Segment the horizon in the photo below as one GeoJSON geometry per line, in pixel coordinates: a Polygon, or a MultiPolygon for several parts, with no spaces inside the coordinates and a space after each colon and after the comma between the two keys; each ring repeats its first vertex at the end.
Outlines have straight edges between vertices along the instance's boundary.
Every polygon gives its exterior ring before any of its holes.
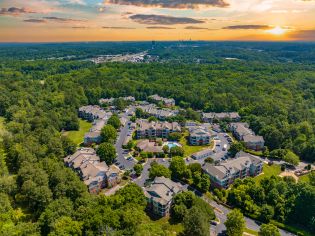
{"type": "Polygon", "coordinates": [[[30,0],[26,2],[18,0],[3,0],[0,4],[0,28],[2,32],[0,42],[7,43],[17,43],[32,42],[36,43],[71,42],[103,42],[167,41],[189,40],[196,41],[268,42],[315,42],[315,1],[309,0],[204,0],[177,0],[173,1],[157,0],[153,2],[148,0],[57,0],[53,1],[43,0],[30,0]]]}

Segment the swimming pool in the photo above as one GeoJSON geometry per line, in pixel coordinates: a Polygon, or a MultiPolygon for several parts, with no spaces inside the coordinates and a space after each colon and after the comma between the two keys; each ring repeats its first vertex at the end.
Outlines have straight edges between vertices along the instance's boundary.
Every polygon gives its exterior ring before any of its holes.
{"type": "Polygon", "coordinates": [[[181,147],[181,146],[179,143],[175,142],[166,142],[162,144],[164,145],[162,146],[168,146],[169,148],[170,149],[174,147],[178,147],[176,146],[181,147]]]}

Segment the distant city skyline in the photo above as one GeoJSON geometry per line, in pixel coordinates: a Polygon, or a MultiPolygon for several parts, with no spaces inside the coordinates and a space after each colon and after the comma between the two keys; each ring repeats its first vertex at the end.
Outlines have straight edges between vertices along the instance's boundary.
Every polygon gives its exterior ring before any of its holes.
{"type": "Polygon", "coordinates": [[[315,0],[172,0],[72,0],[0,0],[0,42],[40,42],[95,41],[136,41],[167,40],[225,40],[248,41],[315,41],[315,0]]]}

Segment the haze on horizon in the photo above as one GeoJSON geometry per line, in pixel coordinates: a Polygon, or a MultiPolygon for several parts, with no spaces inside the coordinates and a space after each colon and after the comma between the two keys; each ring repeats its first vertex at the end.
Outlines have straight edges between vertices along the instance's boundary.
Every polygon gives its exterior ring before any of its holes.
{"type": "Polygon", "coordinates": [[[272,41],[315,41],[315,0],[176,0],[172,1],[164,0],[39,0],[0,0],[0,42],[54,42],[77,41],[119,41],[152,40],[229,40],[272,41]]]}

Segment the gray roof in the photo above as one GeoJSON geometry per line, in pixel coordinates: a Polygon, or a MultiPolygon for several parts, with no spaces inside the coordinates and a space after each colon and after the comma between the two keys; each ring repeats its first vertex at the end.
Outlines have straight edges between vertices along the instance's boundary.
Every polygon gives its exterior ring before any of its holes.
{"type": "Polygon", "coordinates": [[[145,152],[160,153],[164,152],[163,151],[163,150],[162,146],[158,146],[155,142],[151,142],[148,140],[143,140],[139,142],[138,141],[137,147],[141,150],[145,152]]]}
{"type": "Polygon", "coordinates": [[[264,140],[262,136],[253,135],[249,134],[250,135],[246,135],[243,137],[243,141],[246,143],[252,142],[253,143],[264,142],[264,140]]]}
{"type": "Polygon", "coordinates": [[[138,130],[142,130],[142,131],[150,129],[161,130],[166,129],[180,132],[181,130],[181,129],[180,125],[176,122],[159,122],[161,121],[153,122],[155,121],[150,122],[147,120],[142,119],[137,121],[138,126],[138,130]]]}
{"type": "Polygon", "coordinates": [[[202,114],[203,118],[210,119],[215,119],[213,118],[222,119],[228,119],[226,118],[235,119],[240,119],[240,115],[236,112],[225,112],[219,113],[212,112],[208,113],[204,113],[202,114]]]}
{"type": "Polygon", "coordinates": [[[206,154],[210,154],[208,155],[213,154],[213,150],[211,149],[205,149],[203,150],[202,150],[198,152],[192,154],[192,156],[198,157],[199,156],[205,155],[206,154]]]}
{"type": "Polygon", "coordinates": [[[259,158],[244,152],[239,152],[236,156],[236,158],[228,160],[217,165],[215,165],[207,163],[203,166],[204,171],[213,176],[214,176],[219,179],[223,179],[227,176],[231,174],[233,174],[245,168],[246,167],[250,167],[251,164],[256,165],[262,163],[262,162],[259,158]]]}
{"type": "Polygon", "coordinates": [[[156,177],[150,186],[145,188],[145,195],[150,198],[153,198],[155,202],[158,202],[164,205],[168,204],[173,198],[175,194],[179,193],[179,192],[183,191],[183,187],[178,183],[176,183],[169,179],[164,177],[156,177]]]}
{"type": "Polygon", "coordinates": [[[194,137],[195,136],[202,137],[200,136],[204,137],[208,137],[208,136],[210,137],[211,136],[210,132],[205,129],[201,127],[196,127],[195,129],[191,129],[190,132],[190,136],[194,137]]]}

